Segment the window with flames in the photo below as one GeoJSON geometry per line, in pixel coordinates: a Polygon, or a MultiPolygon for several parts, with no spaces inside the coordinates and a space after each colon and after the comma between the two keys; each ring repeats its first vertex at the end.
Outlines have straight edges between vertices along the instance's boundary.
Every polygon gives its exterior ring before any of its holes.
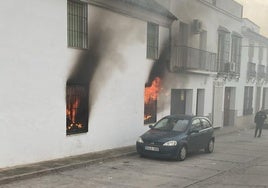
{"type": "Polygon", "coordinates": [[[88,104],[88,90],[86,85],[72,84],[68,83],[66,89],[66,131],[67,135],[81,133],[87,132],[88,130],[88,119],[89,115],[88,104]]]}
{"type": "Polygon", "coordinates": [[[147,124],[156,122],[157,118],[157,98],[160,91],[160,89],[161,79],[158,77],[156,77],[152,82],[150,86],[145,86],[144,95],[144,124],[147,124]]]}

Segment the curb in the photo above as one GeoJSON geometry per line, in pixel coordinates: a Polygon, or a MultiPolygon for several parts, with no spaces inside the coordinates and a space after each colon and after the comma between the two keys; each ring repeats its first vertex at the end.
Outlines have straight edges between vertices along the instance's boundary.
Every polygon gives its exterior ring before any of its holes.
{"type": "Polygon", "coordinates": [[[136,154],[136,150],[134,146],[129,146],[127,147],[107,150],[99,152],[92,153],[75,156],[56,160],[37,163],[6,169],[0,171],[0,185],[11,183],[15,181],[27,179],[32,178],[51,173],[61,171],[79,168],[105,161],[125,156],[130,156],[136,154]]]}

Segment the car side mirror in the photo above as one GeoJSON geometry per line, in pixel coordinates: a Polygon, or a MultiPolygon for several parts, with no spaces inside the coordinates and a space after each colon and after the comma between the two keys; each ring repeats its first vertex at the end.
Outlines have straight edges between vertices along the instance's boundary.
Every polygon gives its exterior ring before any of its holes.
{"type": "Polygon", "coordinates": [[[149,125],[149,128],[152,129],[155,127],[153,125],[149,125]]]}

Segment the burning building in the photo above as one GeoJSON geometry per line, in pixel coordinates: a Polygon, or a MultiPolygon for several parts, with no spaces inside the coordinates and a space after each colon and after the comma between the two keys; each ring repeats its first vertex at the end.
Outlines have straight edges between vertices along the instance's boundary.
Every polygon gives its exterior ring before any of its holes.
{"type": "MultiPolygon", "coordinates": [[[[9,18],[1,21],[3,27],[16,29],[2,33],[11,40],[2,39],[6,47],[0,59],[3,65],[0,71],[1,81],[6,80],[1,91],[1,104],[9,107],[1,110],[0,121],[4,127],[0,134],[4,146],[0,160],[0,168],[30,163],[119,147],[132,145],[138,135],[146,129],[144,125],[144,88],[151,70],[157,58],[157,54],[153,57],[147,56],[147,49],[151,49],[148,54],[157,53],[158,49],[162,44],[147,45],[147,28],[149,23],[159,30],[157,37],[168,37],[171,23],[176,19],[167,9],[152,0],[116,0],[112,1],[102,0],[85,1],[61,0],[56,3],[52,2],[46,3],[39,1],[35,3],[35,9],[30,9],[27,2],[17,2],[20,9],[16,10],[23,16],[19,17],[9,11],[2,11],[2,17],[9,18]],[[16,35],[19,27],[21,35],[16,35]],[[49,14],[43,8],[51,10],[49,14]],[[27,27],[24,26],[27,19],[27,27]],[[15,75],[10,73],[16,71],[15,75]],[[41,25],[37,24],[41,21],[41,25]]],[[[2,6],[7,10],[15,8],[11,2],[7,2],[2,6]]],[[[155,100],[155,95],[148,98],[155,100]]],[[[149,40],[157,40],[160,38],[153,38],[149,40]]]]}
{"type": "MultiPolygon", "coordinates": [[[[267,92],[263,88],[266,84],[262,73],[254,83],[254,74],[249,75],[249,80],[239,75],[241,71],[247,72],[247,67],[241,61],[249,56],[245,50],[240,53],[240,43],[244,34],[240,32],[242,7],[233,1],[219,0],[215,1],[203,0],[112,0],[74,0],[40,1],[16,1],[16,8],[13,1],[4,1],[0,12],[1,26],[9,29],[3,29],[0,38],[4,47],[0,59],[1,107],[0,114],[2,153],[0,157],[0,168],[48,160],[131,145],[135,143],[137,136],[149,128],[145,125],[153,123],[165,115],[178,113],[203,115],[212,117],[215,126],[223,127],[223,115],[229,116],[230,122],[245,122],[247,118],[243,117],[243,106],[246,113],[253,113],[258,105],[252,102],[255,98],[253,88],[258,83],[257,99],[267,98],[267,92]],[[34,4],[34,10],[28,4],[34,4]],[[245,96],[242,100],[240,96],[245,96]]],[[[264,39],[262,45],[266,45],[265,38],[260,37],[256,32],[244,31],[249,39],[264,39]]],[[[250,66],[251,73],[254,73],[254,62],[250,66]]],[[[261,103],[267,107],[267,100],[261,103]]],[[[262,66],[257,70],[265,70],[262,66]]],[[[261,65],[264,65],[264,56],[261,65]]]]}

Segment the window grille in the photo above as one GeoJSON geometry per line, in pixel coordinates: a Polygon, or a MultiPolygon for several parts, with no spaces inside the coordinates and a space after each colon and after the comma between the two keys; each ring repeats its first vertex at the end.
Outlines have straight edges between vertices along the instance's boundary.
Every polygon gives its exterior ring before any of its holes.
{"type": "Polygon", "coordinates": [[[158,46],[159,30],[159,26],[156,24],[152,23],[148,23],[147,26],[147,58],[152,59],[157,59],[158,57],[158,46]]]}
{"type": "Polygon", "coordinates": [[[85,3],[69,0],[68,1],[68,21],[67,25],[68,29],[68,47],[72,47],[79,48],[87,49],[88,47],[88,11],[87,4],[85,3]]]}
{"type": "Polygon", "coordinates": [[[228,32],[223,31],[219,31],[218,36],[218,60],[219,72],[224,71],[225,64],[229,62],[229,58],[230,44],[230,33],[228,32]]]}
{"type": "Polygon", "coordinates": [[[240,71],[241,55],[241,37],[235,36],[237,35],[232,35],[232,44],[231,59],[232,62],[235,63],[236,68],[236,72],[239,73],[240,71]]]}

